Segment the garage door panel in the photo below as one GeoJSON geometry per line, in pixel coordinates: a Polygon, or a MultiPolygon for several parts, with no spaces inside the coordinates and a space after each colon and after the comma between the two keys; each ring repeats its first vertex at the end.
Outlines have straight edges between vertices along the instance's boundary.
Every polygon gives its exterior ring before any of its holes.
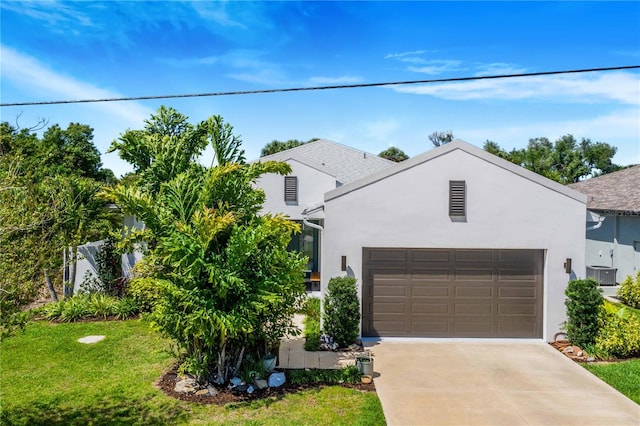
{"type": "Polygon", "coordinates": [[[455,269],[455,281],[470,281],[474,282],[483,281],[494,281],[494,273],[493,269],[455,269]]]}
{"type": "Polygon", "coordinates": [[[481,250],[455,250],[455,256],[454,256],[456,263],[475,262],[480,262],[491,263],[493,260],[493,251],[481,250]]]}
{"type": "Polygon", "coordinates": [[[513,287],[500,286],[498,289],[498,299],[536,299],[538,296],[538,290],[534,287],[513,287]]]}
{"type": "Polygon", "coordinates": [[[542,273],[544,255],[541,250],[463,249],[365,249],[363,251],[363,336],[467,337],[542,337],[543,288],[542,273]]]}
{"type": "Polygon", "coordinates": [[[450,296],[451,289],[449,286],[441,285],[431,285],[427,286],[423,285],[414,285],[410,287],[411,289],[411,297],[416,298],[428,297],[431,298],[449,298],[450,296]]]}
{"type": "Polygon", "coordinates": [[[494,292],[494,288],[486,285],[480,286],[461,286],[457,285],[454,292],[456,298],[473,298],[492,299],[494,292]]]}
{"type": "Polygon", "coordinates": [[[444,263],[448,263],[450,259],[450,250],[425,250],[415,249],[411,251],[411,262],[444,263]]]}
{"type": "Polygon", "coordinates": [[[417,303],[413,302],[415,303],[411,303],[411,313],[414,314],[439,315],[444,315],[448,316],[451,312],[450,303],[417,303]]]}

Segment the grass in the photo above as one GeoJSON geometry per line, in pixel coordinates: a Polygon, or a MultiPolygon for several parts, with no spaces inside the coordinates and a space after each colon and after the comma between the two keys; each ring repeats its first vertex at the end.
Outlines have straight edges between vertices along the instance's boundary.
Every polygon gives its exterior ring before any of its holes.
{"type": "Polygon", "coordinates": [[[611,363],[593,364],[582,364],[586,369],[640,405],[640,359],[629,360],[611,363]]]}
{"type": "Polygon", "coordinates": [[[168,342],[149,332],[146,325],[136,320],[54,324],[43,322],[29,324],[25,332],[0,342],[0,425],[39,425],[62,424],[66,425],[195,424],[255,424],[266,425],[357,424],[367,425],[386,424],[377,395],[338,387],[330,387],[247,403],[221,406],[192,404],[168,398],[152,384],[174,360],[166,350],[168,342]],[[103,341],[90,345],[78,343],[77,339],[88,335],[106,335],[103,341]]]}

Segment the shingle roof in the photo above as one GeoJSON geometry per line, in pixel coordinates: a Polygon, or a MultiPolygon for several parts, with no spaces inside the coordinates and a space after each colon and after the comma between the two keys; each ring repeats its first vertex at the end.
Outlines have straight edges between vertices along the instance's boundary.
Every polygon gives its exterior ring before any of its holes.
{"type": "Polygon", "coordinates": [[[598,211],[614,211],[623,212],[640,213],[640,165],[636,165],[625,169],[568,185],[569,187],[588,195],[587,208],[598,211]]]}
{"type": "Polygon", "coordinates": [[[324,139],[316,140],[297,147],[260,158],[260,161],[269,160],[285,161],[289,159],[295,159],[307,163],[311,163],[327,173],[334,176],[340,183],[345,184],[352,182],[397,164],[397,163],[357,149],[324,139]]]}

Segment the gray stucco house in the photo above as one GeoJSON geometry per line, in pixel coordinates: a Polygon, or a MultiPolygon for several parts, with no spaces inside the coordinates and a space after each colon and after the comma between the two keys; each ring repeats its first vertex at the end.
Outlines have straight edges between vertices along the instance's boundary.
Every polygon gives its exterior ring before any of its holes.
{"type": "Polygon", "coordinates": [[[569,185],[570,187],[587,195],[587,207],[589,211],[586,235],[586,264],[589,272],[597,272],[598,267],[615,268],[615,282],[620,283],[629,275],[635,275],[640,269],[640,164],[625,169],[569,185]]]}
{"type": "MultiPolygon", "coordinates": [[[[291,164],[298,179],[298,205],[293,204],[291,182],[281,176],[266,176],[259,183],[268,197],[264,211],[289,213],[293,220],[317,220],[322,292],[331,276],[352,275],[358,280],[362,309],[362,336],[409,337],[490,337],[551,339],[565,319],[564,292],[568,279],[585,275],[584,220],[587,200],[585,195],[522,168],[462,141],[457,140],[401,163],[374,160],[377,166],[351,180],[341,178],[320,158],[302,156],[298,148],[280,153],[274,158],[291,164]],[[306,188],[315,191],[313,197],[305,198],[306,188]]],[[[358,161],[372,160],[366,153],[358,152],[358,161]]]]}

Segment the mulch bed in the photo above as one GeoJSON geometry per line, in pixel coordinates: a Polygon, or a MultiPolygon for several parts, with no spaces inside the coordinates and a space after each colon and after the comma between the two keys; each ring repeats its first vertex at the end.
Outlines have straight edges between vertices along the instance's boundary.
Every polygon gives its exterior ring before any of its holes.
{"type": "Polygon", "coordinates": [[[200,395],[193,393],[178,393],[173,390],[178,379],[178,375],[176,367],[174,366],[162,375],[155,385],[160,389],[168,396],[184,401],[192,402],[206,405],[210,404],[223,405],[231,403],[238,403],[254,401],[267,398],[276,398],[278,399],[287,394],[316,389],[321,389],[327,386],[339,386],[358,390],[362,392],[376,392],[375,383],[365,384],[338,384],[338,385],[322,383],[306,384],[295,385],[288,382],[277,388],[269,388],[262,390],[256,390],[251,394],[244,392],[241,393],[232,391],[226,388],[217,388],[218,392],[216,396],[200,395]]]}

